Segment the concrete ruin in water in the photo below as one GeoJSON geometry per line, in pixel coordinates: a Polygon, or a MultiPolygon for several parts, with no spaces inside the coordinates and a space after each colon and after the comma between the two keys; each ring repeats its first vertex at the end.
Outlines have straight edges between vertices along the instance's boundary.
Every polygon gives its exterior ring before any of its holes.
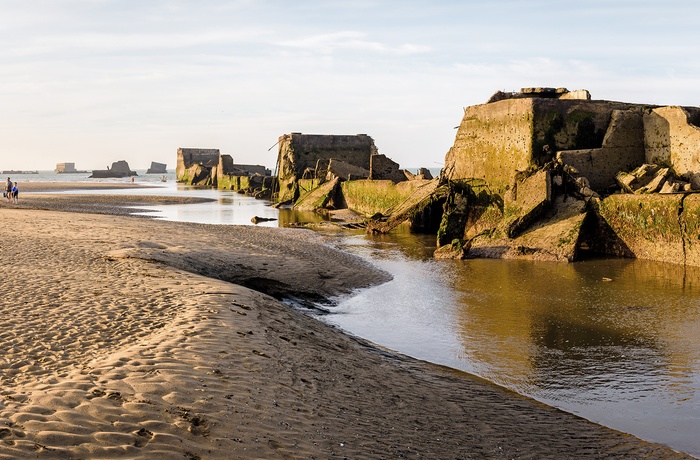
{"type": "Polygon", "coordinates": [[[366,134],[348,135],[327,135],[293,133],[280,136],[277,163],[278,177],[275,198],[279,205],[288,205],[300,211],[332,212],[346,209],[352,214],[345,213],[344,220],[350,218],[352,227],[365,226],[363,220],[378,213],[387,211],[406,201],[410,201],[418,190],[426,190],[426,186],[431,189],[432,177],[429,169],[421,168],[415,174],[400,168],[399,164],[379,152],[372,138],[366,134]]]}
{"type": "Polygon", "coordinates": [[[307,209],[351,209],[363,215],[369,232],[386,232],[406,222],[412,231],[437,233],[437,257],[465,258],[470,257],[519,258],[570,262],[592,253],[700,266],[700,118],[700,108],[648,105],[591,99],[587,90],[569,91],[563,88],[526,88],[514,93],[496,92],[487,103],[466,108],[439,180],[399,181],[398,168],[390,168],[392,177],[377,177],[371,160],[380,158],[369,136],[318,138],[295,133],[281,137],[279,155],[279,201],[292,201],[295,207],[307,209]],[[333,163],[344,167],[333,172],[333,163]]]}
{"type": "Polygon", "coordinates": [[[220,153],[219,149],[189,148],[179,148],[177,152],[176,181],[192,185],[207,186],[222,189],[229,189],[261,198],[270,198],[272,193],[273,181],[270,170],[260,165],[251,165],[235,164],[230,155],[220,153]]]}
{"type": "Polygon", "coordinates": [[[71,162],[65,162],[63,163],[57,163],[56,167],[54,170],[54,172],[62,174],[71,174],[86,173],[89,171],[83,171],[75,169],[75,163],[71,162]]]}
{"type": "Polygon", "coordinates": [[[167,165],[162,163],[156,162],[151,162],[151,164],[149,168],[146,172],[146,174],[167,174],[167,165]]]}
{"type": "Polygon", "coordinates": [[[90,178],[122,178],[126,177],[137,176],[136,172],[131,170],[129,164],[124,160],[120,160],[112,163],[111,168],[109,167],[105,170],[93,170],[90,178]]]}

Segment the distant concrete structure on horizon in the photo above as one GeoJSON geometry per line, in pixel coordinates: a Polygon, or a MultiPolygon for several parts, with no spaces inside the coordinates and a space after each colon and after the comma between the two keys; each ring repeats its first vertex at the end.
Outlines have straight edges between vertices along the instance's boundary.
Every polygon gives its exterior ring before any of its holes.
{"type": "Polygon", "coordinates": [[[65,162],[63,163],[57,163],[56,167],[54,172],[59,173],[70,173],[74,174],[79,173],[88,173],[88,171],[82,170],[77,170],[75,167],[75,163],[71,162],[65,162]]]}
{"type": "Polygon", "coordinates": [[[137,176],[136,172],[131,170],[129,164],[124,160],[120,160],[116,162],[113,162],[111,168],[109,167],[105,170],[93,170],[90,178],[120,178],[133,176],[137,176]]]}
{"type": "Polygon", "coordinates": [[[151,162],[151,167],[147,170],[146,174],[167,174],[167,165],[162,163],[155,162],[151,162]]]}

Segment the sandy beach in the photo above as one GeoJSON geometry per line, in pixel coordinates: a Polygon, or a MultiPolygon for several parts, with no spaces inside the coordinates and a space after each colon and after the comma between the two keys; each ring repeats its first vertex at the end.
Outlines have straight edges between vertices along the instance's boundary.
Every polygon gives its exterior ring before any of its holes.
{"type": "Polygon", "coordinates": [[[7,224],[0,245],[3,325],[0,332],[0,458],[281,459],[508,458],[690,458],[673,450],[601,426],[524,397],[467,374],[399,355],[345,334],[283,304],[279,299],[320,300],[385,281],[389,276],[360,259],[325,246],[322,237],[310,230],[188,224],[125,216],[131,204],[166,198],[98,195],[48,195],[38,186],[32,190],[23,187],[18,206],[0,201],[0,219],[7,224]]]}

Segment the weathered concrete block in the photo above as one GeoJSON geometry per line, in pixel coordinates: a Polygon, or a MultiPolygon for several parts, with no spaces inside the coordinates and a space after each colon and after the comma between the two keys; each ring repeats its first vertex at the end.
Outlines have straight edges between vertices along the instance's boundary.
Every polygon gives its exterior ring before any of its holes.
{"type": "Polygon", "coordinates": [[[367,169],[356,166],[338,159],[330,159],[327,168],[326,180],[331,180],[334,178],[340,178],[341,180],[360,179],[367,179],[371,172],[367,169]]]}
{"type": "Polygon", "coordinates": [[[505,194],[504,205],[504,223],[506,235],[512,239],[538,218],[552,201],[552,189],[551,172],[547,170],[540,170],[534,174],[516,183],[512,193],[505,194]]]}
{"type": "Polygon", "coordinates": [[[76,168],[75,167],[75,163],[71,162],[66,162],[64,163],[57,163],[56,167],[54,171],[57,173],[73,173],[77,172],[76,168]]]}
{"type": "Polygon", "coordinates": [[[335,178],[330,181],[323,184],[309,192],[301,195],[292,208],[300,211],[315,211],[326,208],[333,199],[333,195],[337,192],[339,182],[339,178],[335,178]]]}
{"type": "Polygon", "coordinates": [[[660,190],[659,193],[677,193],[682,190],[681,187],[681,183],[669,180],[666,180],[660,190]]]}
{"type": "Polygon", "coordinates": [[[550,261],[569,262],[575,261],[578,255],[579,242],[586,214],[586,205],[584,201],[568,197],[560,196],[554,202],[551,208],[525,233],[515,238],[510,239],[494,234],[483,234],[472,239],[468,257],[546,260],[550,261]]]}
{"type": "Polygon", "coordinates": [[[369,178],[372,180],[390,180],[396,183],[407,180],[406,174],[400,169],[399,164],[382,154],[373,154],[370,159],[370,173],[369,178]]]}
{"type": "Polygon", "coordinates": [[[666,181],[669,176],[670,172],[669,168],[660,168],[654,175],[652,179],[645,185],[635,190],[635,193],[654,193],[658,192],[666,181]]]}
{"type": "Polygon", "coordinates": [[[625,191],[629,193],[635,193],[635,191],[651,182],[655,175],[661,168],[655,164],[644,164],[630,172],[620,171],[616,176],[616,180],[619,186],[625,191]]]}
{"type": "Polygon", "coordinates": [[[228,175],[234,175],[234,162],[231,156],[232,155],[224,154],[219,155],[218,168],[218,172],[217,170],[219,176],[228,175]]]}

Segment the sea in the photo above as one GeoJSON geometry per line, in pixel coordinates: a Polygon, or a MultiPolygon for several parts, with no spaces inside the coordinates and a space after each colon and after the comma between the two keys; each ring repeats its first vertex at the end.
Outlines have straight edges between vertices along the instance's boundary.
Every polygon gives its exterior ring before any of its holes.
{"type": "MultiPolygon", "coordinates": [[[[338,249],[352,253],[393,274],[390,282],[334,299],[323,307],[327,314],[313,314],[321,321],[405,355],[467,372],[552,406],[649,441],[661,443],[700,459],[700,269],[637,260],[598,258],[569,264],[528,261],[483,260],[444,261],[432,259],[435,236],[412,234],[402,227],[388,235],[369,235],[357,230],[327,233],[328,241],[338,249]]],[[[270,203],[231,192],[176,184],[174,174],[148,175],[139,170],[134,182],[148,187],[136,189],[85,191],[79,193],[92,193],[200,196],[213,199],[209,203],[143,207],[143,214],[158,219],[222,225],[253,225],[252,216],[276,219],[256,225],[285,226],[291,222],[323,219],[314,213],[302,214],[271,208],[270,203]]],[[[12,176],[16,181],[128,182],[128,179],[88,179],[86,175],[61,174],[43,171],[12,176]]]]}

